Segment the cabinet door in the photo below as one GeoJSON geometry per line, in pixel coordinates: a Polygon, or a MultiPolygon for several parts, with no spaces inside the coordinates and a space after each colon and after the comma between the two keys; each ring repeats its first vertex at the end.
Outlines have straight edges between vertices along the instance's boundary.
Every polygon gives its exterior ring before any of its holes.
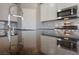
{"type": "Polygon", "coordinates": [[[42,36],[41,34],[41,52],[45,54],[55,54],[57,46],[57,38],[48,36],[42,36]]]}
{"type": "Polygon", "coordinates": [[[40,8],[41,12],[41,21],[44,21],[56,19],[56,7],[54,3],[44,3],[46,4],[41,4],[40,8]]]}
{"type": "Polygon", "coordinates": [[[9,50],[9,42],[7,37],[0,37],[0,54],[8,54],[9,50]]]}

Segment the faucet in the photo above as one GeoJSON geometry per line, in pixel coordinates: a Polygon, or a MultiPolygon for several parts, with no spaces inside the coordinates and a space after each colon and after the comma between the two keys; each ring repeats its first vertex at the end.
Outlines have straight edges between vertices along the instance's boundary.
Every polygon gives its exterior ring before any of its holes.
{"type": "MultiPolygon", "coordinates": [[[[18,17],[22,19],[23,21],[23,16],[18,15],[14,14],[11,13],[11,9],[16,6],[17,7],[20,5],[16,4],[15,5],[11,5],[9,8],[8,19],[8,38],[10,43],[11,37],[11,29],[12,31],[11,26],[11,16],[18,18],[18,17]]],[[[20,8],[21,8],[21,7],[20,6],[20,8]]],[[[23,12],[22,13],[23,15],[23,12]]],[[[13,31],[14,31],[14,30],[13,29],[13,31]]]]}

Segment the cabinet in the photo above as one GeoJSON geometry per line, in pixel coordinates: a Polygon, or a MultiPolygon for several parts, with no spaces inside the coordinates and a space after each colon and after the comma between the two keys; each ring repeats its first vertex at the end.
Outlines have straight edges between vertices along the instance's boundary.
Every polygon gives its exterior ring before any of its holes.
{"type": "Polygon", "coordinates": [[[41,35],[41,52],[45,54],[55,54],[57,46],[57,38],[48,36],[45,36],[41,35]]]}
{"type": "Polygon", "coordinates": [[[41,4],[40,8],[41,20],[42,21],[55,20],[56,18],[56,7],[54,3],[44,3],[46,4],[41,4]]]}

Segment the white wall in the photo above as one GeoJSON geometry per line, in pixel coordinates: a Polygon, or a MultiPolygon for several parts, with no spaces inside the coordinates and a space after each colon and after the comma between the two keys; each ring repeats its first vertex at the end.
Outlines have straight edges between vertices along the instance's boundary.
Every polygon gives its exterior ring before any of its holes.
{"type": "MultiPolygon", "coordinates": [[[[0,3],[0,20],[7,20],[8,16],[9,12],[8,14],[9,10],[9,6],[14,4],[8,3],[0,3]]],[[[13,14],[14,12],[17,13],[16,11],[18,10],[14,7],[12,9],[13,14]]],[[[11,20],[16,21],[18,20],[14,17],[11,17],[11,20]]]]}
{"type": "Polygon", "coordinates": [[[4,4],[0,3],[0,19],[3,20],[7,19],[8,13],[8,11],[10,4],[4,3],[6,4],[2,3],[4,4]]]}

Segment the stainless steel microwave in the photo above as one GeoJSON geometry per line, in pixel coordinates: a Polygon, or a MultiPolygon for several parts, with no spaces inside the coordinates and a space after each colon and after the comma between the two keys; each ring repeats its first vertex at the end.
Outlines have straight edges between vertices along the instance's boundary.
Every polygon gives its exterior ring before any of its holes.
{"type": "Polygon", "coordinates": [[[76,6],[78,5],[74,6],[62,9],[57,11],[57,18],[60,19],[66,17],[77,17],[78,10],[78,6],[76,6]]]}

